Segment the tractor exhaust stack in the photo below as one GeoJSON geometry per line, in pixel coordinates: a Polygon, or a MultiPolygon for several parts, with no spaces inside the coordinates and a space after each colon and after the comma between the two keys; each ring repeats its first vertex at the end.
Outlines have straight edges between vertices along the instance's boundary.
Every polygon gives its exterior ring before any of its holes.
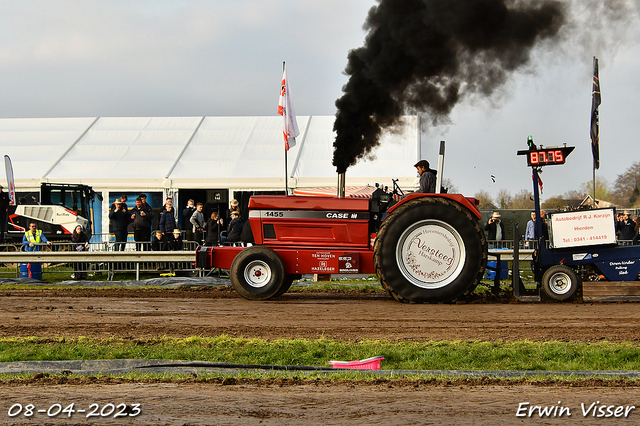
{"type": "Polygon", "coordinates": [[[346,177],[344,172],[340,173],[338,173],[337,196],[339,198],[345,198],[346,188],[346,177]]]}

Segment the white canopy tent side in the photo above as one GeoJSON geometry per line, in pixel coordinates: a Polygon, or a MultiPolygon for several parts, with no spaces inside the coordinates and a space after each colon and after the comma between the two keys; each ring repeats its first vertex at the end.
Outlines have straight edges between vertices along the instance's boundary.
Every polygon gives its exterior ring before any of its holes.
{"type": "MultiPolygon", "coordinates": [[[[419,121],[417,116],[404,116],[402,125],[392,131],[384,132],[380,140],[380,145],[372,151],[370,155],[349,168],[346,172],[346,186],[360,186],[373,185],[377,183],[391,187],[393,179],[397,179],[400,186],[406,188],[412,187],[416,171],[413,166],[420,157],[420,142],[419,121]]],[[[333,128],[334,116],[313,116],[292,173],[294,188],[337,186],[337,170],[332,164],[334,135],[333,128]]]]}
{"type": "MultiPolygon", "coordinates": [[[[12,158],[17,191],[38,191],[41,181],[91,185],[108,200],[109,193],[161,192],[176,194],[179,189],[228,188],[230,193],[234,191],[284,190],[284,142],[282,136],[282,118],[278,116],[263,117],[110,117],[19,119],[0,119],[0,148],[12,158]]],[[[380,184],[391,186],[391,179],[398,179],[401,187],[410,187],[415,179],[414,163],[420,156],[420,133],[418,116],[406,116],[400,129],[383,134],[380,145],[368,159],[363,159],[346,171],[347,186],[380,184]]],[[[290,188],[302,187],[335,186],[338,178],[332,162],[334,134],[334,116],[298,116],[298,125],[302,132],[297,145],[288,152],[288,176],[290,188]]],[[[109,202],[102,203],[102,229],[108,229],[109,202]]]]}
{"type": "MultiPolygon", "coordinates": [[[[7,155],[12,159],[17,191],[37,191],[40,187],[40,183],[47,180],[47,174],[92,124],[96,118],[24,118],[22,119],[0,119],[0,145],[3,155],[7,155]]],[[[1,173],[0,178],[4,183],[5,174],[1,173]]]]}

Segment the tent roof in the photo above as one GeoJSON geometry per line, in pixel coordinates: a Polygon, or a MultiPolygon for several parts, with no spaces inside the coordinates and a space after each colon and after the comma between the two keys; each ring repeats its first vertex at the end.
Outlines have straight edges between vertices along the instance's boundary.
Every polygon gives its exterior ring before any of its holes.
{"type": "MultiPolygon", "coordinates": [[[[28,119],[0,119],[0,147],[12,160],[18,190],[25,186],[37,187],[41,181],[83,183],[99,188],[212,188],[221,187],[255,189],[284,187],[284,144],[282,138],[282,117],[105,117],[28,119]]],[[[297,139],[297,145],[287,152],[289,187],[333,186],[337,179],[335,168],[332,164],[334,116],[301,116],[297,118],[301,133],[297,139]]],[[[399,178],[402,184],[410,185],[414,179],[413,163],[419,156],[419,124],[416,116],[406,116],[401,132],[383,134],[380,147],[372,153],[376,160],[362,160],[347,170],[347,185],[391,184],[391,178],[399,178]]]]}

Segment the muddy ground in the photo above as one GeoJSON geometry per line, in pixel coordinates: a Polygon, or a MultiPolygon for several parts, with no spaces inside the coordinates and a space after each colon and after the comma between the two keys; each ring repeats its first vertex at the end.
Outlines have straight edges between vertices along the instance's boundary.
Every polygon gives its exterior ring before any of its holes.
{"type": "Polygon", "coordinates": [[[158,290],[120,289],[113,290],[93,289],[67,290],[13,290],[0,292],[0,336],[37,336],[41,337],[74,336],[141,338],[159,337],[216,336],[224,333],[234,337],[287,338],[329,338],[343,341],[369,339],[381,339],[393,341],[460,340],[512,340],[593,342],[602,340],[640,342],[640,309],[636,303],[517,303],[506,297],[498,298],[489,297],[456,304],[400,304],[381,291],[349,290],[326,292],[308,290],[286,294],[276,300],[265,302],[252,302],[239,297],[229,287],[158,290]]]}
{"type": "MultiPolygon", "coordinates": [[[[155,290],[122,289],[114,290],[13,290],[0,292],[0,336],[76,337],[82,336],[142,339],[157,337],[215,336],[223,333],[237,337],[284,338],[329,338],[344,341],[383,339],[391,341],[462,340],[516,340],[594,342],[602,340],[640,342],[640,308],[634,303],[517,303],[505,296],[482,298],[456,304],[401,305],[380,291],[306,291],[287,294],[270,302],[252,302],[239,298],[228,287],[155,290]]],[[[587,407],[596,401],[609,405],[640,405],[640,389],[630,382],[606,383],[595,381],[570,384],[497,381],[393,382],[382,380],[377,384],[333,383],[326,381],[177,381],[167,383],[88,379],[75,382],[44,377],[30,382],[0,382],[0,424],[204,424],[520,424],[603,424],[603,418],[582,415],[581,403],[587,407]],[[102,409],[108,404],[141,404],[141,414],[133,418],[125,417],[86,418],[86,413],[75,413],[72,418],[36,413],[29,419],[22,414],[9,418],[9,408],[33,404],[39,409],[56,411],[56,402],[66,408],[73,401],[76,409],[87,409],[94,402],[102,409]],[[533,405],[568,407],[573,415],[560,417],[516,417],[520,402],[529,402],[533,405]]],[[[638,424],[640,413],[632,408],[625,419],[608,418],[604,422],[638,424]]]]}

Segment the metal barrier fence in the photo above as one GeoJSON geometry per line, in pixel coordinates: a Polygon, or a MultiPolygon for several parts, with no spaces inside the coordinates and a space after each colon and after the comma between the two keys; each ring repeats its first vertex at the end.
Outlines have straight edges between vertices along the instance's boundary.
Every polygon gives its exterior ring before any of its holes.
{"type": "Polygon", "coordinates": [[[22,276],[25,272],[24,264],[37,264],[42,265],[42,273],[48,273],[72,275],[87,274],[88,276],[103,275],[109,280],[113,280],[116,273],[134,273],[138,281],[142,272],[167,273],[171,271],[175,273],[194,276],[199,275],[200,271],[195,268],[195,251],[166,251],[144,252],[129,251],[105,252],[39,251],[27,252],[5,252],[0,254],[1,270],[1,276],[22,276]]]}
{"type": "MultiPolygon", "coordinates": [[[[183,241],[183,251],[151,251],[151,242],[136,243],[130,237],[126,243],[124,251],[115,250],[117,244],[111,234],[93,235],[89,243],[88,251],[76,251],[77,244],[69,242],[53,242],[49,245],[43,244],[38,248],[42,251],[30,252],[24,251],[25,247],[11,244],[0,245],[0,277],[21,277],[20,264],[33,263],[42,263],[42,273],[66,275],[73,279],[82,278],[85,273],[88,277],[103,276],[112,281],[118,273],[135,273],[135,279],[139,280],[141,273],[166,274],[173,274],[193,276],[200,276],[203,272],[195,267],[195,254],[198,244],[194,241],[183,241]]],[[[513,262],[513,240],[505,241],[489,241],[489,261],[496,262],[496,266],[500,268],[500,261],[513,262]]],[[[535,241],[519,242],[519,251],[520,271],[531,271],[530,267],[535,241]]],[[[628,245],[631,241],[619,241],[619,245],[628,245]]],[[[495,276],[498,282],[500,278],[499,268],[495,276]]]]}
{"type": "MultiPolygon", "coordinates": [[[[514,245],[513,240],[502,240],[496,241],[488,240],[488,245],[490,249],[508,249],[512,250],[514,245]]],[[[538,241],[534,240],[526,240],[524,241],[519,241],[519,247],[522,249],[532,249],[534,250],[538,248],[538,241]]],[[[616,240],[616,244],[620,246],[624,246],[633,245],[633,240],[616,240]]],[[[549,244],[547,240],[547,248],[549,244]]]]}
{"type": "Polygon", "coordinates": [[[57,241],[50,244],[40,244],[33,253],[23,245],[5,244],[0,246],[0,277],[17,277],[24,276],[24,271],[21,271],[21,264],[40,263],[44,274],[53,274],[66,275],[73,279],[81,279],[103,276],[112,281],[118,273],[135,273],[135,279],[139,281],[140,273],[146,273],[195,276],[201,273],[195,267],[195,253],[199,243],[192,241],[183,241],[183,251],[151,251],[151,242],[135,242],[130,234],[123,246],[124,250],[119,250],[121,242],[116,242],[113,234],[97,234],[92,236],[86,250],[77,251],[78,244],[70,241],[61,242],[57,241]]]}

